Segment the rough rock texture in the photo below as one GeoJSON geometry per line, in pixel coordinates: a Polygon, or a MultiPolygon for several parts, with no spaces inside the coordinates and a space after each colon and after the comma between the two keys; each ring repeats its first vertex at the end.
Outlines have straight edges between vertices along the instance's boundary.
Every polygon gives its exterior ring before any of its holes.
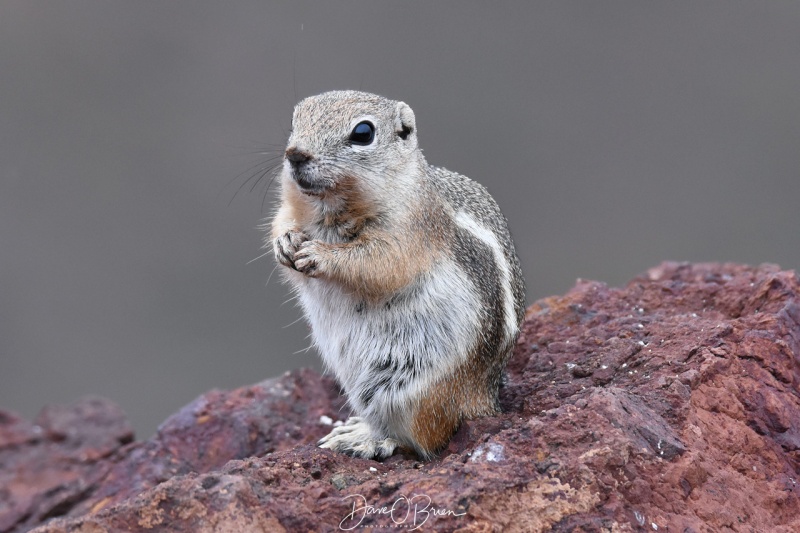
{"type": "Polygon", "coordinates": [[[771,266],[695,265],[665,263],[619,289],[581,280],[566,296],[543,299],[530,307],[502,395],[504,415],[466,422],[439,459],[424,464],[411,455],[396,455],[382,462],[354,459],[314,447],[313,442],[330,430],[326,417],[341,421],[348,414],[331,381],[305,369],[234,392],[211,391],[168,419],[150,441],[134,443],[122,413],[107,401],[90,398],[71,407],[49,407],[32,425],[8,413],[0,413],[0,533],[20,532],[49,519],[37,532],[170,531],[329,531],[364,527],[453,531],[753,531],[800,531],[800,394],[800,284],[796,275],[771,266]]]}
{"type": "Polygon", "coordinates": [[[149,441],[132,443],[132,431],[122,411],[109,401],[101,398],[87,398],[70,407],[46,407],[33,424],[21,420],[11,413],[0,411],[0,533],[25,531],[51,517],[92,514],[126,500],[177,476],[216,470],[231,460],[291,449],[299,444],[314,442],[326,432],[319,424],[320,412],[335,413],[345,405],[331,380],[306,369],[252,386],[228,392],[210,391],[168,418],[149,441]]]}

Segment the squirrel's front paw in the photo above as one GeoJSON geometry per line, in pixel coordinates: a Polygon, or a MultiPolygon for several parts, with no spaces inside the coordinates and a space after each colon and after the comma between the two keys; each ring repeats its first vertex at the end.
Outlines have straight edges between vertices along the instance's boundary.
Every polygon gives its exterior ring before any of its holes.
{"type": "Polygon", "coordinates": [[[324,263],[323,259],[324,245],[318,241],[307,241],[302,243],[294,254],[294,269],[310,277],[318,277],[324,274],[324,263]]]}
{"type": "Polygon", "coordinates": [[[273,244],[276,261],[283,265],[291,268],[296,269],[295,262],[295,255],[301,244],[308,241],[308,237],[305,233],[297,231],[289,231],[274,240],[273,244]]]}

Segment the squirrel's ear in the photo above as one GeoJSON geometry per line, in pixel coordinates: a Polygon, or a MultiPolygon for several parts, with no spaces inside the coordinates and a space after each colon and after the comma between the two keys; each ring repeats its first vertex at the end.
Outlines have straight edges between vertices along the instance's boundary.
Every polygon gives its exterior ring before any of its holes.
{"type": "Polygon", "coordinates": [[[415,133],[416,127],[414,114],[411,108],[403,102],[398,102],[396,107],[395,122],[395,129],[399,137],[404,140],[408,139],[411,135],[415,133]]]}

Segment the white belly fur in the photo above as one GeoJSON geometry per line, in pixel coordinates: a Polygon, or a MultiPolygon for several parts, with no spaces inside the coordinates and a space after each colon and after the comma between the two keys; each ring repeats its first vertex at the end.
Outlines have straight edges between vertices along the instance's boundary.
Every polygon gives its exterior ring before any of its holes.
{"type": "Polygon", "coordinates": [[[356,310],[362,300],[337,283],[313,278],[294,279],[299,293],[299,300],[311,325],[314,342],[321,353],[326,367],[334,374],[345,391],[355,414],[364,417],[377,433],[375,437],[389,437],[408,442],[409,404],[436,382],[466,360],[477,343],[476,332],[480,331],[478,291],[459,266],[450,260],[439,263],[424,279],[417,281],[413,289],[405,289],[406,296],[386,310],[384,302],[365,305],[361,313],[356,310]],[[358,399],[364,390],[375,387],[373,365],[392,360],[401,366],[408,361],[421,370],[414,376],[405,375],[403,387],[389,387],[376,391],[371,402],[366,406],[358,399]]]}

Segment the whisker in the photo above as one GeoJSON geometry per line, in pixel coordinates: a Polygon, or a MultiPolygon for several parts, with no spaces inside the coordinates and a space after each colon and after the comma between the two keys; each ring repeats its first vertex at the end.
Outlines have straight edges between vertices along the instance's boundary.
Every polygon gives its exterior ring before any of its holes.
{"type": "Polygon", "coordinates": [[[286,304],[298,299],[299,297],[299,295],[295,295],[290,298],[284,301],[281,305],[281,306],[286,305],[286,304]]]}
{"type": "Polygon", "coordinates": [[[300,316],[299,318],[286,325],[281,328],[284,329],[291,327],[301,321],[305,318],[304,316],[300,316]]]}
{"type": "Polygon", "coordinates": [[[273,251],[272,250],[268,250],[268,251],[252,259],[245,264],[248,265],[256,261],[273,253],[273,251]]]}
{"type": "Polygon", "coordinates": [[[240,146],[228,145],[224,146],[234,152],[236,152],[221,156],[224,157],[231,158],[244,156],[261,155],[265,155],[276,152],[282,152],[285,148],[285,144],[266,143],[259,141],[251,141],[249,142],[259,148],[256,150],[242,150],[240,146]],[[265,147],[270,149],[268,150],[264,150],[265,147]]]}
{"type": "Polygon", "coordinates": [[[262,197],[261,208],[261,212],[263,215],[264,211],[264,207],[266,200],[267,196],[272,185],[279,174],[279,172],[275,171],[267,186],[262,197]]]}
{"type": "Polygon", "coordinates": [[[311,344],[307,347],[294,352],[293,355],[297,355],[302,353],[306,353],[312,349],[314,348],[313,344],[311,344]]]}
{"type": "Polygon", "coordinates": [[[269,155],[269,157],[263,159],[259,159],[257,162],[239,173],[226,183],[226,186],[230,185],[232,182],[251,171],[257,167],[259,167],[269,163],[279,158],[283,158],[283,151],[275,151],[265,152],[256,152],[257,155],[269,155]]]}
{"type": "Polygon", "coordinates": [[[269,275],[266,283],[265,286],[268,286],[272,276],[277,269],[279,265],[280,264],[276,264],[269,275]]]}
{"type": "Polygon", "coordinates": [[[259,169],[259,171],[248,179],[245,183],[246,184],[256,176],[259,176],[253,183],[251,187],[250,185],[249,193],[253,192],[265,175],[272,171],[274,167],[270,167],[272,168],[259,169]]]}
{"type": "Polygon", "coordinates": [[[239,173],[224,186],[223,189],[227,187],[244,175],[250,173],[250,175],[236,190],[228,203],[229,207],[236,197],[249,183],[255,179],[255,181],[250,188],[251,193],[264,176],[281,165],[279,164],[274,164],[275,161],[284,158],[282,154],[258,161],[260,162],[239,173]]]}

